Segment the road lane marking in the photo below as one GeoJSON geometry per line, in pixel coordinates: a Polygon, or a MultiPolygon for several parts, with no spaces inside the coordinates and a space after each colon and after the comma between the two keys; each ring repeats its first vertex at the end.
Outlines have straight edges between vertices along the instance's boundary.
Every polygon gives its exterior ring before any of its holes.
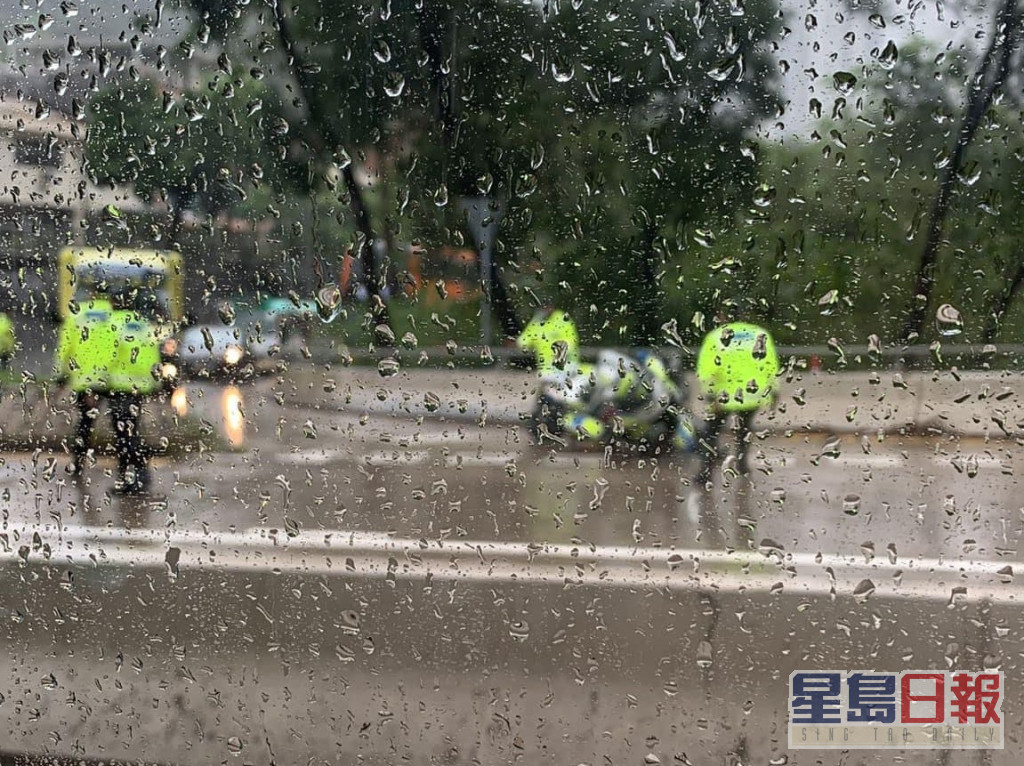
{"type": "Polygon", "coordinates": [[[1017,603],[1024,599],[1024,590],[1011,573],[1000,569],[1021,562],[916,558],[892,564],[886,559],[867,561],[862,557],[796,553],[615,546],[604,545],[397,538],[381,532],[329,531],[288,533],[266,528],[224,533],[152,529],[133,531],[103,527],[75,526],[59,529],[50,523],[8,529],[9,548],[0,552],[0,561],[42,563],[49,545],[49,566],[112,566],[165,568],[169,549],[177,549],[179,577],[191,571],[245,571],[433,581],[682,590],[709,589],[716,591],[795,595],[833,595],[851,598],[870,579],[874,598],[905,598],[930,600],[1017,603]]]}

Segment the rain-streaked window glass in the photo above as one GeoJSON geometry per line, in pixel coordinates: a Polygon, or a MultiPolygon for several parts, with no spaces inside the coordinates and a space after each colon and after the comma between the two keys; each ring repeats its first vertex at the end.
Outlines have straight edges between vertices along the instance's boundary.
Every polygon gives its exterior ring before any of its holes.
{"type": "Polygon", "coordinates": [[[889,0],[155,0],[3,0],[0,105],[0,665],[0,762],[556,764],[1020,763],[1019,581],[1023,512],[1017,499],[1023,431],[1024,269],[1018,234],[1024,223],[1024,8],[1015,0],[978,3],[889,0]]]}

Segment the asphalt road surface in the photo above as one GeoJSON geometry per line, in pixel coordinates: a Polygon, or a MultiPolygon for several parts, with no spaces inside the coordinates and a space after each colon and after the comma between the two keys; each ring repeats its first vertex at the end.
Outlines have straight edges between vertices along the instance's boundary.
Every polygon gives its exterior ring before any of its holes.
{"type": "Polygon", "coordinates": [[[139,500],[111,496],[113,463],[101,458],[78,483],[65,474],[63,456],[8,454],[0,467],[0,552],[8,583],[1,596],[0,750],[89,759],[140,758],[159,763],[335,763],[728,763],[1020,763],[1022,720],[1019,555],[1024,505],[1014,472],[1018,449],[1010,442],[775,435],[757,441],[750,478],[726,468],[709,494],[689,485],[696,467],[691,458],[561,451],[533,446],[519,427],[282,405],[273,379],[242,387],[190,387],[187,408],[233,449],[155,460],[156,496],[139,500]],[[786,679],[794,668],[894,669],[1000,667],[1006,674],[1005,751],[786,751],[786,679]]]}

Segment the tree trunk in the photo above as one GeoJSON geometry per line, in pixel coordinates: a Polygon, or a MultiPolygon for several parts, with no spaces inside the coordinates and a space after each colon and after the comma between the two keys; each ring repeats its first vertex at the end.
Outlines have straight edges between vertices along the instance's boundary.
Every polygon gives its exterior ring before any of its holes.
{"type": "Polygon", "coordinates": [[[495,255],[493,252],[490,267],[490,278],[491,284],[490,288],[491,306],[506,338],[517,338],[523,330],[523,325],[516,312],[502,278],[495,255]]]}
{"type": "MultiPolygon", "coordinates": [[[[339,139],[332,125],[332,119],[316,93],[316,86],[290,32],[281,0],[276,0],[273,5],[278,36],[285,51],[300,91],[306,103],[310,118],[303,127],[313,148],[318,151],[339,146],[339,139]]],[[[356,255],[362,264],[363,278],[373,304],[383,307],[377,317],[378,322],[388,323],[389,319],[386,305],[380,297],[381,284],[373,246],[376,237],[362,190],[357,182],[350,162],[342,171],[351,209],[362,240],[362,251],[356,255]]]]}
{"type": "Polygon", "coordinates": [[[1017,265],[1013,277],[996,300],[987,316],[986,323],[982,338],[984,343],[989,343],[993,341],[999,332],[1001,322],[1024,283],[1024,260],[1020,260],[1017,265]]]}
{"type": "Polygon", "coordinates": [[[960,127],[950,161],[940,179],[938,192],[933,204],[925,244],[919,263],[903,330],[903,339],[908,341],[922,332],[935,280],[935,274],[943,228],[956,176],[960,169],[964,153],[969,146],[980,123],[991,104],[994,94],[1005,80],[1019,31],[1020,17],[1016,10],[1016,0],[1004,0],[995,18],[992,38],[974,79],[968,99],[967,110],[960,127]]]}

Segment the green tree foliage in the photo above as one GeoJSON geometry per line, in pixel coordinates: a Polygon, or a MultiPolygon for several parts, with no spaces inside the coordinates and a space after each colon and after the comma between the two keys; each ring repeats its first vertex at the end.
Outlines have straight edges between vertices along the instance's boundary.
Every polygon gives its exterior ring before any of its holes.
{"type": "MultiPolygon", "coordinates": [[[[735,207],[749,204],[757,175],[757,156],[743,148],[753,126],[776,108],[776,85],[769,43],[780,19],[777,7],[767,0],[682,4],[666,0],[523,3],[507,0],[389,0],[380,3],[333,0],[260,8],[195,0],[207,30],[219,35],[237,70],[261,70],[284,97],[292,130],[308,150],[313,186],[334,191],[333,205],[372,209],[374,228],[392,245],[413,240],[431,246],[464,244],[469,236],[456,204],[460,196],[490,195],[505,201],[497,258],[517,310],[525,316],[537,302],[558,301],[581,313],[592,341],[660,343],[660,327],[675,311],[666,299],[688,264],[704,257],[693,233],[698,228],[722,228],[735,207]],[[352,185],[338,180],[352,162],[371,171],[375,183],[368,200],[354,198],[352,185]]],[[[90,161],[109,178],[133,179],[143,189],[161,184],[191,191],[199,182],[174,130],[156,108],[145,116],[157,128],[126,131],[141,138],[155,131],[172,137],[166,157],[149,155],[144,164],[171,169],[153,172],[116,161],[119,146],[97,141],[90,161]]],[[[195,123],[186,125],[188,136],[203,130],[204,176],[221,165],[213,137],[195,123]]],[[[236,151],[259,146],[226,129],[224,143],[236,151]]],[[[117,113],[101,102],[96,113],[117,113]]]]}
{"type": "Polygon", "coordinates": [[[176,92],[146,80],[116,84],[97,95],[90,103],[91,114],[86,144],[87,171],[99,182],[132,183],[140,196],[168,200],[176,214],[189,207],[213,214],[223,211],[248,212],[262,202],[262,216],[275,193],[303,189],[304,178],[281,106],[274,92],[250,80],[221,73],[195,92],[176,92]]]}

